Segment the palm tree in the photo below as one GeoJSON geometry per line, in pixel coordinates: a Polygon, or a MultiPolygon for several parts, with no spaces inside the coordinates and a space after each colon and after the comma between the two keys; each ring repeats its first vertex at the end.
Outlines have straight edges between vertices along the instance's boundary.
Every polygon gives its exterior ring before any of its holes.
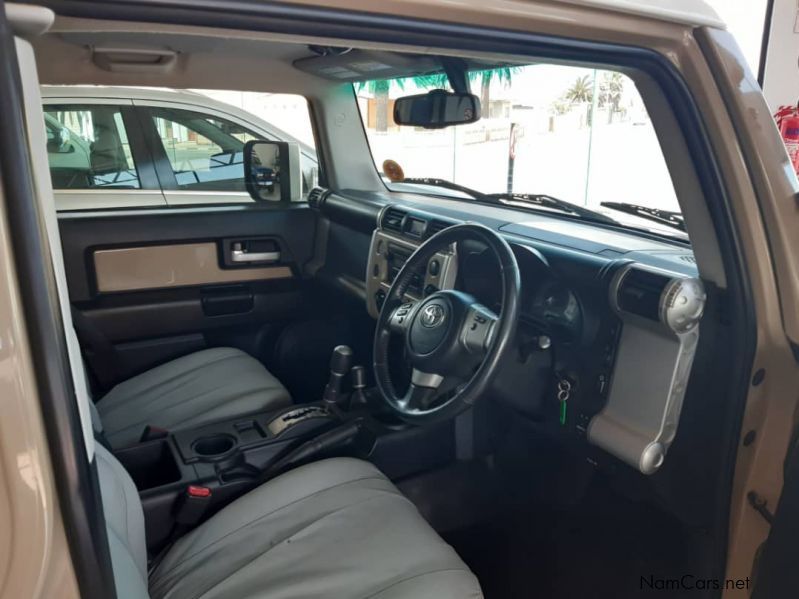
{"type": "Polygon", "coordinates": [[[604,72],[602,80],[599,84],[599,90],[598,105],[601,107],[609,106],[608,117],[608,123],[612,122],[613,114],[620,112],[620,103],[623,95],[624,87],[624,80],[622,74],[618,72],[604,72]]]}
{"type": "Polygon", "coordinates": [[[418,87],[426,89],[440,89],[445,88],[449,85],[449,81],[447,75],[442,73],[431,74],[416,76],[411,79],[414,84],[418,87]]]}
{"type": "MultiPolygon", "coordinates": [[[[410,78],[404,78],[380,80],[374,80],[356,83],[356,91],[360,92],[364,89],[374,97],[376,102],[376,132],[386,132],[388,128],[388,116],[389,94],[391,88],[396,85],[401,91],[405,86],[405,81],[409,80],[417,87],[425,89],[441,89],[449,86],[449,81],[445,73],[421,75],[410,78]]],[[[481,107],[488,112],[490,99],[490,85],[494,79],[510,84],[513,74],[519,71],[521,67],[503,67],[471,72],[469,76],[472,81],[479,81],[481,85],[481,107]]]]}
{"type": "MultiPolygon", "coordinates": [[[[489,116],[490,100],[490,91],[491,83],[495,80],[503,82],[507,85],[511,83],[513,75],[522,69],[520,67],[503,67],[469,72],[469,79],[474,83],[480,82],[480,95],[481,107],[485,116],[489,116]]],[[[444,88],[449,86],[449,80],[445,74],[434,74],[414,77],[412,80],[417,87],[428,88],[444,88]]]]}
{"type": "Polygon", "coordinates": [[[591,102],[593,93],[593,80],[590,75],[585,75],[578,78],[566,92],[564,98],[574,104],[579,103],[591,102]]]}
{"type": "Polygon", "coordinates": [[[480,93],[481,109],[487,117],[490,116],[490,89],[492,81],[496,80],[509,85],[512,79],[513,75],[519,71],[521,67],[502,67],[470,72],[470,79],[473,81],[479,81],[481,88],[480,93]]]}
{"type": "Polygon", "coordinates": [[[374,96],[376,103],[376,131],[385,133],[388,129],[388,115],[389,91],[394,84],[401,89],[405,88],[403,79],[383,79],[381,80],[372,80],[365,82],[358,82],[356,86],[356,92],[365,89],[374,96]]]}

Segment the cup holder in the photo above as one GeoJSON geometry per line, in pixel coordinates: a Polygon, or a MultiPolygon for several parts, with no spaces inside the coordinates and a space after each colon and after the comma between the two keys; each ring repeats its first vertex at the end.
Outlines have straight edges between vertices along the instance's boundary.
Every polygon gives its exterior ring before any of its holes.
{"type": "Polygon", "coordinates": [[[224,455],[234,448],[236,441],[231,435],[219,435],[202,437],[194,442],[192,446],[193,450],[198,456],[207,457],[212,457],[224,455]]]}

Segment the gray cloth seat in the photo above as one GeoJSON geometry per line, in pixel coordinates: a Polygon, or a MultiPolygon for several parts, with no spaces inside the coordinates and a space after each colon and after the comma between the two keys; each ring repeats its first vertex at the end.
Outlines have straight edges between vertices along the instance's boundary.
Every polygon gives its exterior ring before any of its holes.
{"type": "Polygon", "coordinates": [[[154,425],[173,431],[260,411],[284,407],[291,404],[289,393],[277,379],[257,360],[238,349],[230,348],[214,348],[193,353],[171,361],[118,384],[96,403],[96,408],[107,441],[114,449],[137,443],[146,425],[154,425]]]}
{"type": "Polygon", "coordinates": [[[295,469],[244,495],[175,543],[148,580],[141,505],[130,477],[104,448],[97,447],[98,470],[118,599],[250,598],[289,599],[311,598],[340,599],[462,599],[483,597],[477,579],[449,545],[438,536],[409,501],[372,464],[349,458],[328,459],[295,469]]]}

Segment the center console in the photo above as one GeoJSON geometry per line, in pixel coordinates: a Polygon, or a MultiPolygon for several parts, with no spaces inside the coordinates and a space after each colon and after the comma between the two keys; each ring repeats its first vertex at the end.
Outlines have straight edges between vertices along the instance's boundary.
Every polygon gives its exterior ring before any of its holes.
{"type": "MultiPolygon", "coordinates": [[[[411,254],[425,241],[434,234],[453,224],[444,220],[394,207],[389,205],[382,212],[379,218],[379,225],[373,234],[370,247],[366,278],[366,299],[368,312],[374,318],[378,317],[380,309],[394,279],[411,254]]],[[[446,251],[439,252],[430,259],[424,271],[416,273],[407,295],[408,299],[418,300],[439,290],[453,288],[457,274],[457,260],[455,247],[451,247],[446,251]]]]}
{"type": "Polygon", "coordinates": [[[407,427],[383,415],[380,402],[369,397],[364,368],[352,365],[352,349],[338,345],[331,356],[330,378],[322,400],[233,418],[173,432],[147,427],[140,443],[113,452],[131,476],[139,492],[145,516],[147,547],[152,552],[159,552],[171,539],[192,528],[246,492],[289,469],[307,462],[334,456],[351,456],[371,460],[392,480],[409,476],[422,470],[449,463],[455,456],[453,423],[449,421],[423,427],[407,427]]]}
{"type": "Polygon", "coordinates": [[[194,503],[192,519],[199,521],[210,515],[258,483],[278,459],[294,447],[340,425],[343,420],[324,405],[309,404],[240,417],[182,431],[115,451],[115,455],[131,476],[139,491],[146,518],[146,537],[150,548],[159,548],[167,539],[177,523],[190,524],[183,513],[187,504],[194,503]],[[201,513],[197,512],[200,502],[202,506],[201,513]]]}

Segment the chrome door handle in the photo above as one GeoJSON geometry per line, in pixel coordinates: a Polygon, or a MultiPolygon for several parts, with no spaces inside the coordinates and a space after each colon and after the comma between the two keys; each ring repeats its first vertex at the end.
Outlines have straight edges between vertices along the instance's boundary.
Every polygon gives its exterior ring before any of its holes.
{"type": "Polygon", "coordinates": [[[264,252],[247,252],[241,249],[231,249],[231,258],[232,262],[242,263],[251,262],[279,262],[282,253],[278,251],[264,252]]]}

